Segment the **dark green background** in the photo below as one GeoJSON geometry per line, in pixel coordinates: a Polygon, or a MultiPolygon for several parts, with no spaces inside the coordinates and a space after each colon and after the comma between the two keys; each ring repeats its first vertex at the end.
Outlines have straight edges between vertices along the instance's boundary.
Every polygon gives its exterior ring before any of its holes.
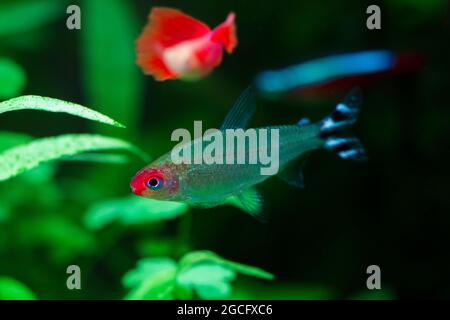
{"type": "MultiPolygon", "coordinates": [[[[300,191],[272,178],[260,186],[271,220],[264,225],[234,208],[226,207],[191,211],[190,231],[186,216],[167,222],[130,227],[114,224],[96,232],[87,231],[82,222],[85,211],[94,202],[129,194],[129,179],[143,164],[135,160],[125,165],[60,164],[51,187],[14,181],[2,182],[0,200],[15,196],[19,198],[9,219],[0,223],[0,275],[10,276],[24,283],[40,298],[56,299],[89,298],[122,298],[126,292],[119,280],[141,257],[162,254],[177,258],[187,249],[209,249],[228,259],[258,266],[275,274],[277,279],[272,282],[242,278],[236,282],[233,298],[289,298],[293,299],[373,297],[366,288],[366,267],[372,264],[380,265],[382,273],[382,298],[450,298],[450,214],[449,177],[450,100],[449,95],[450,18],[447,1],[394,0],[381,3],[382,30],[371,31],[366,28],[366,8],[373,1],[260,1],[256,0],[212,1],[120,1],[135,26],[123,26],[106,7],[117,0],[89,0],[72,2],[80,5],[82,13],[82,31],[67,31],[65,9],[59,17],[38,28],[0,39],[0,56],[8,56],[24,67],[28,80],[23,94],[36,94],[81,103],[103,112],[128,125],[126,132],[92,125],[84,120],[67,116],[27,111],[1,115],[0,130],[24,132],[38,137],[73,132],[100,132],[126,137],[155,157],[171,149],[170,134],[176,128],[192,128],[194,120],[204,120],[204,126],[218,127],[235,99],[259,71],[282,67],[309,59],[339,52],[383,48],[399,52],[416,51],[425,54],[425,68],[417,73],[385,78],[364,89],[364,103],[356,131],[366,148],[370,161],[361,164],[344,161],[325,151],[315,152],[305,167],[306,188],[300,191]],[[116,72],[115,64],[103,70],[92,70],[84,61],[99,48],[86,49],[83,45],[102,46],[94,40],[87,40],[93,30],[110,30],[113,45],[118,33],[129,30],[137,36],[146,21],[150,6],[161,5],[178,8],[212,26],[222,22],[230,10],[236,12],[239,44],[233,55],[225,55],[221,66],[205,79],[192,83],[178,81],[156,82],[134,66],[136,92],[129,103],[115,97],[117,89],[127,85],[127,76],[116,72]],[[83,290],[71,292],[65,288],[65,268],[70,264],[79,264],[83,271],[83,290]],[[109,100],[96,98],[87,78],[90,73],[100,76],[109,100]],[[93,1],[106,9],[89,12],[93,1]]],[[[253,125],[292,123],[305,116],[318,120],[330,112],[337,101],[330,99],[296,100],[268,101],[260,98],[253,125]]],[[[103,51],[126,64],[130,62],[130,56],[112,45],[103,51]]]]}

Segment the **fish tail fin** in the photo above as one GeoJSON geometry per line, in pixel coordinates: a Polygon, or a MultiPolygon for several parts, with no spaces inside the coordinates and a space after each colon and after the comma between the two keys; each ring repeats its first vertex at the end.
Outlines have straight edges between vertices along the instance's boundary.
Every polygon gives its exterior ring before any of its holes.
{"type": "Polygon", "coordinates": [[[340,157],[344,159],[348,159],[360,161],[367,159],[364,149],[360,141],[355,137],[345,135],[346,130],[355,123],[359,115],[362,98],[361,92],[359,88],[354,88],[350,92],[342,102],[338,104],[333,112],[319,123],[320,127],[319,137],[324,141],[323,147],[336,153],[340,157]]]}
{"type": "Polygon", "coordinates": [[[225,49],[228,53],[232,53],[237,44],[236,30],[236,26],[234,21],[235,19],[235,15],[232,11],[228,16],[225,22],[224,22],[214,29],[213,31],[211,40],[222,44],[225,49]]]}

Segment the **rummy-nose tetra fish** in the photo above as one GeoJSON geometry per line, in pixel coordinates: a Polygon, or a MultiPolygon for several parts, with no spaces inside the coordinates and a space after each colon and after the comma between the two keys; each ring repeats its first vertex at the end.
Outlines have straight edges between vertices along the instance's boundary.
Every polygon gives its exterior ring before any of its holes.
{"type": "MultiPolygon", "coordinates": [[[[174,161],[174,149],[140,170],[132,179],[130,185],[134,194],[147,198],[180,202],[184,202],[195,207],[209,208],[231,202],[257,218],[261,218],[262,198],[254,187],[274,174],[288,183],[299,187],[303,185],[301,167],[305,155],[313,150],[324,149],[334,151],[340,158],[358,160],[366,159],[363,147],[357,138],[345,134],[346,129],[357,121],[361,99],[361,95],[358,89],[354,89],[347,96],[334,110],[330,115],[315,123],[310,123],[308,119],[302,119],[297,124],[272,126],[252,129],[247,129],[243,148],[225,148],[213,156],[217,160],[222,160],[221,154],[227,161],[212,161],[208,159],[199,160],[196,155],[194,161],[174,161]],[[259,156],[270,154],[277,155],[278,169],[268,173],[262,170],[268,166],[266,161],[228,161],[228,158],[243,159],[255,159],[259,156]],[[276,131],[277,135],[271,135],[272,142],[268,144],[262,143],[271,131],[276,131]],[[253,137],[257,137],[257,143],[252,142],[250,130],[254,133],[253,137]]],[[[216,147],[228,147],[228,140],[222,139],[220,135],[228,137],[228,132],[243,132],[255,109],[252,89],[247,89],[237,101],[227,116],[220,130],[211,131],[211,134],[187,142],[180,147],[189,155],[201,146],[204,150],[203,157],[210,146],[213,135],[216,142],[220,139],[216,147]]]]}

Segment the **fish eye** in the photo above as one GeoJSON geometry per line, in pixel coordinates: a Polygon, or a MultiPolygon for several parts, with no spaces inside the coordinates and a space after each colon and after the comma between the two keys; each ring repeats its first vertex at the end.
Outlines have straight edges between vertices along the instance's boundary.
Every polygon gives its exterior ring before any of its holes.
{"type": "Polygon", "coordinates": [[[147,182],[147,187],[152,190],[159,190],[163,185],[163,180],[157,177],[151,177],[147,182]]]}

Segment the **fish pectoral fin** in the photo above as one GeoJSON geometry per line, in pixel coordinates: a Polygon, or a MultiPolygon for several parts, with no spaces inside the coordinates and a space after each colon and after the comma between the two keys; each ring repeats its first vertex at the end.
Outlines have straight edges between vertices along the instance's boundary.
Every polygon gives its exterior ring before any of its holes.
{"type": "Polygon", "coordinates": [[[304,182],[303,168],[308,157],[306,154],[289,164],[279,172],[276,176],[288,184],[295,187],[300,188],[304,188],[305,185],[304,182]]]}
{"type": "Polygon", "coordinates": [[[227,115],[220,129],[221,130],[232,129],[236,129],[240,128],[245,129],[247,126],[249,121],[254,113],[256,109],[255,99],[255,95],[254,91],[252,87],[248,87],[239,97],[227,115]]]}
{"type": "Polygon", "coordinates": [[[236,207],[248,213],[254,217],[258,220],[262,222],[267,222],[267,217],[263,210],[263,199],[259,192],[254,188],[249,188],[244,190],[239,193],[228,198],[227,199],[226,203],[236,207]]]}

